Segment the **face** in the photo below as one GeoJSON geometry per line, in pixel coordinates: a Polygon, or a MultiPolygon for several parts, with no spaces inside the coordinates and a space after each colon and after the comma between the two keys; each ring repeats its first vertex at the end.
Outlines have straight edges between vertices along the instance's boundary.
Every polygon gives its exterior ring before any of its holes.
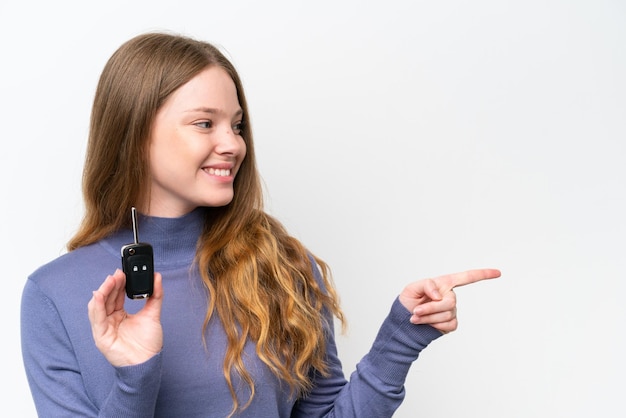
{"type": "Polygon", "coordinates": [[[149,141],[149,160],[151,175],[149,215],[163,217],[179,217],[201,206],[224,206],[231,202],[233,195],[233,182],[246,153],[246,147],[241,132],[243,115],[237,96],[235,84],[227,73],[221,68],[214,66],[203,71],[173,93],[158,111],[152,127],[152,135],[149,141]]]}

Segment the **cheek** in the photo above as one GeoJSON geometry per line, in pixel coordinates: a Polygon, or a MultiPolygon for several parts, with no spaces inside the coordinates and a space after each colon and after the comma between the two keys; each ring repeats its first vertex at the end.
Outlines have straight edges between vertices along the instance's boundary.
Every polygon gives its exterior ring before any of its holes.
{"type": "Polygon", "coordinates": [[[149,168],[153,178],[157,180],[160,179],[164,180],[168,177],[180,176],[181,172],[181,168],[185,166],[185,161],[190,161],[185,157],[186,151],[180,146],[175,146],[175,141],[161,141],[152,143],[149,150],[149,168]]]}
{"type": "Polygon", "coordinates": [[[239,163],[241,164],[245,158],[247,154],[247,148],[246,143],[242,138],[241,143],[241,145],[239,163]]]}
{"type": "Polygon", "coordinates": [[[154,176],[158,176],[159,173],[164,170],[173,159],[174,158],[166,158],[169,153],[166,147],[163,146],[163,144],[154,144],[154,143],[150,146],[149,153],[149,164],[150,170],[154,176]]]}
{"type": "Polygon", "coordinates": [[[204,144],[202,141],[194,141],[193,138],[187,138],[184,133],[175,129],[166,129],[162,128],[157,136],[153,137],[149,145],[150,165],[152,170],[159,171],[168,171],[173,174],[174,171],[198,165],[198,161],[202,161],[205,155],[204,144]]]}

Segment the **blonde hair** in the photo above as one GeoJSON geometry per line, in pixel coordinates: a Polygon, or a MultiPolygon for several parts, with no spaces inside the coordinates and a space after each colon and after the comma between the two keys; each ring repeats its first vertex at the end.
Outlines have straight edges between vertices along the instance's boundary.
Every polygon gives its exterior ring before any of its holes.
{"type": "Polygon", "coordinates": [[[129,208],[139,202],[149,202],[148,186],[150,179],[149,163],[145,157],[152,124],[158,109],[173,92],[207,67],[218,66],[224,69],[234,81],[243,115],[243,137],[248,151],[234,182],[234,197],[230,204],[222,207],[207,208],[205,225],[198,243],[196,258],[203,280],[209,292],[209,304],[204,327],[216,313],[226,330],[228,344],[223,369],[233,400],[233,413],[249,405],[255,393],[254,383],[243,362],[242,353],[247,339],[255,342],[258,356],[278,378],[287,383],[293,395],[302,396],[312,388],[312,370],[326,375],[328,368],[325,355],[327,337],[332,325],[325,320],[333,315],[345,324],[328,265],[311,253],[274,218],[264,211],[261,185],[257,170],[248,109],[241,80],[231,62],[213,45],[183,36],[165,33],[145,33],[125,42],[111,57],[105,66],[98,84],[93,105],[89,138],[83,175],[85,215],[79,228],[68,244],[69,251],[92,243],[127,225],[129,208]],[[237,398],[232,379],[234,371],[250,386],[251,397],[243,403],[237,398]],[[316,279],[314,270],[319,268],[320,278],[316,279]]]}

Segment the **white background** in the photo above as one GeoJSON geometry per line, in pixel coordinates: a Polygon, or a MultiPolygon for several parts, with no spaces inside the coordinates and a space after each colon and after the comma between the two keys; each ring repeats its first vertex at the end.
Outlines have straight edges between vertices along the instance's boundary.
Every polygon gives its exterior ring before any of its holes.
{"type": "Polygon", "coordinates": [[[136,2],[3,1],[0,5],[0,172],[3,293],[1,310],[3,342],[1,406],[13,416],[35,417],[21,361],[19,334],[20,293],[29,272],[62,253],[82,214],[80,181],[91,103],[97,79],[106,60],[123,41],[146,30],[169,29],[221,45],[239,69],[248,94],[261,172],[267,187],[267,208],[312,250],[331,264],[350,326],[347,336],[339,338],[341,356],[348,374],[368,348],[395,295],[411,280],[472,268],[491,267],[502,269],[503,278],[458,289],[460,328],[432,344],[412,368],[406,384],[407,397],[396,417],[623,417],[625,360],[624,321],[626,206],[626,4],[618,0],[442,1],[138,1],[136,2]]]}

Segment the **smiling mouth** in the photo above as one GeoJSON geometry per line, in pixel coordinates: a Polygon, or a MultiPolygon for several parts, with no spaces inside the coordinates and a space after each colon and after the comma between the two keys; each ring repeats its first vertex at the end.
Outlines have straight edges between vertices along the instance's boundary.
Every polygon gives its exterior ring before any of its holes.
{"type": "Polygon", "coordinates": [[[208,172],[208,174],[217,176],[226,177],[231,175],[231,170],[229,169],[221,169],[209,168],[204,170],[208,172]]]}

